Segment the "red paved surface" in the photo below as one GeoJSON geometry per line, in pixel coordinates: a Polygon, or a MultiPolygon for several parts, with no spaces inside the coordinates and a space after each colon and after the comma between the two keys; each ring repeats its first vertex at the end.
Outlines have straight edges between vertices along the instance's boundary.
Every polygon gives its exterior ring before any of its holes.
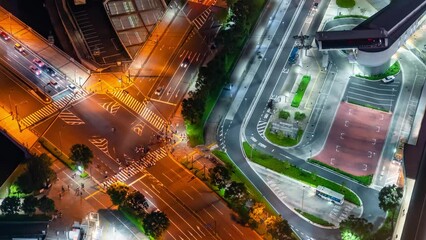
{"type": "Polygon", "coordinates": [[[327,164],[340,169],[351,174],[359,176],[364,175],[374,174],[379,160],[388,129],[392,114],[379,111],[343,102],[340,105],[340,106],[323,150],[313,158],[327,164]]]}

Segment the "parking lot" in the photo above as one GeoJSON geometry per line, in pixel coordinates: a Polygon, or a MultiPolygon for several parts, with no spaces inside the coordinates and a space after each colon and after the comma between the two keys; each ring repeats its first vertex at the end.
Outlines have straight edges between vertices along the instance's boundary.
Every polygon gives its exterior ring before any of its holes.
{"type": "Polygon", "coordinates": [[[396,102],[400,91],[401,85],[401,76],[400,74],[395,77],[394,82],[384,83],[379,80],[377,81],[365,80],[355,77],[351,78],[348,84],[343,100],[363,106],[371,107],[388,111],[393,111],[396,102]]]}
{"type": "Polygon", "coordinates": [[[387,134],[389,125],[393,114],[344,102],[343,101],[340,105],[325,145],[321,152],[313,158],[326,164],[337,168],[354,175],[359,176],[374,174],[380,157],[387,134]]]}
{"type": "Polygon", "coordinates": [[[123,61],[130,60],[130,58],[122,46],[110,23],[101,0],[96,0],[94,1],[88,1],[86,5],[75,6],[74,4],[70,3],[72,13],[82,34],[87,47],[88,47],[92,58],[99,64],[110,64],[115,63],[118,61],[123,61]]]}

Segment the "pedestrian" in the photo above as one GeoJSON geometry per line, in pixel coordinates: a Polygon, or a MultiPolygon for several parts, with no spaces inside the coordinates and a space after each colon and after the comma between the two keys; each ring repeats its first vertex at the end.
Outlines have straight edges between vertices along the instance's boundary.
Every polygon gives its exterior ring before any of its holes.
{"type": "Polygon", "coordinates": [[[67,185],[68,188],[68,192],[70,189],[70,185],[68,183],[68,187],[67,185]]]}
{"type": "Polygon", "coordinates": [[[62,188],[62,192],[65,192],[65,189],[63,185],[62,188]]]}
{"type": "Polygon", "coordinates": [[[81,183],[81,188],[84,189],[84,183],[81,183]]]}
{"type": "Polygon", "coordinates": [[[63,194],[59,193],[59,199],[62,199],[62,195],[63,194]]]}

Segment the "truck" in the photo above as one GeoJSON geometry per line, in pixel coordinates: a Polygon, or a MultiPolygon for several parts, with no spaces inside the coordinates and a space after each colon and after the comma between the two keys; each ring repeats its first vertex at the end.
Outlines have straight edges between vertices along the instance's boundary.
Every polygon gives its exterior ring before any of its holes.
{"type": "Polygon", "coordinates": [[[296,47],[294,47],[291,52],[289,59],[289,63],[292,64],[296,63],[297,59],[299,55],[298,54],[298,50],[300,50],[296,47]]]}

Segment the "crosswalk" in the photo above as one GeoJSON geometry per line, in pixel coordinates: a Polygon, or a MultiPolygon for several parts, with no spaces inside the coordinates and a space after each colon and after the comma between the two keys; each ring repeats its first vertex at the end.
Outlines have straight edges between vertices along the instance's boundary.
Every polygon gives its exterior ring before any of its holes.
{"type": "Polygon", "coordinates": [[[265,130],[267,127],[268,122],[264,121],[259,121],[257,124],[257,129],[258,133],[262,136],[264,134],[265,130]]]}
{"type": "Polygon", "coordinates": [[[21,128],[27,128],[47,118],[58,111],[64,108],[70,101],[74,102],[86,96],[87,95],[85,92],[81,91],[75,94],[70,94],[58,100],[55,100],[51,103],[25,117],[21,119],[20,124],[21,128]]]}
{"type": "Polygon", "coordinates": [[[159,130],[163,129],[166,123],[164,119],[163,119],[152,111],[146,106],[148,104],[145,102],[141,103],[130,95],[124,91],[116,91],[118,92],[113,92],[112,95],[121,102],[141,116],[148,122],[153,126],[159,130]]]}
{"type": "Polygon", "coordinates": [[[198,30],[204,25],[210,15],[212,9],[208,8],[206,10],[193,20],[193,22],[195,26],[198,30]]]}
{"type": "Polygon", "coordinates": [[[137,161],[135,161],[129,166],[122,169],[116,174],[113,176],[109,178],[101,184],[101,187],[106,188],[107,188],[113,183],[118,181],[123,182],[125,182],[130,178],[143,171],[147,168],[153,166],[157,162],[166,157],[167,153],[164,147],[151,152],[149,152],[141,159],[137,161]]]}
{"type": "Polygon", "coordinates": [[[68,110],[64,110],[59,114],[59,118],[61,118],[66,124],[71,125],[81,125],[85,124],[85,122],[75,115],[75,114],[68,110]]]}

